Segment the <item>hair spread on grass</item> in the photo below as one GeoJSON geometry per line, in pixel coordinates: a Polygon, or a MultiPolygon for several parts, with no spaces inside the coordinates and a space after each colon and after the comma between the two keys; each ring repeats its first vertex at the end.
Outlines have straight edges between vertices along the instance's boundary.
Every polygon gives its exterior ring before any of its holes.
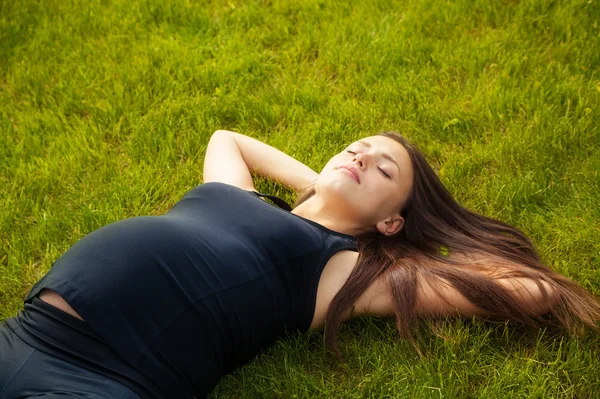
{"type": "MultiPolygon", "coordinates": [[[[413,188],[401,213],[405,220],[404,227],[394,236],[386,236],[378,232],[370,232],[356,236],[359,254],[356,266],[343,286],[331,302],[326,318],[325,340],[328,349],[340,356],[337,340],[343,313],[348,311],[368,287],[379,277],[385,278],[391,289],[397,327],[401,336],[407,338],[419,352],[412,327],[417,318],[417,290],[421,280],[430,283],[441,279],[449,283],[473,304],[490,315],[490,319],[511,321],[534,327],[539,327],[557,322],[571,333],[578,333],[584,325],[598,330],[597,323],[600,319],[600,305],[597,299],[573,281],[544,265],[532,243],[522,231],[508,224],[473,212],[458,204],[445,187],[419,150],[398,133],[389,131],[378,134],[395,140],[405,147],[410,157],[414,171],[413,188]],[[519,277],[534,279],[545,299],[550,300],[542,282],[548,283],[557,297],[548,315],[539,315],[528,312],[496,279],[519,277]],[[491,266],[499,266],[496,273],[480,273],[491,266]],[[467,259],[478,259],[471,263],[467,259]]],[[[315,194],[314,185],[299,193],[293,207],[297,207],[315,194]]]]}

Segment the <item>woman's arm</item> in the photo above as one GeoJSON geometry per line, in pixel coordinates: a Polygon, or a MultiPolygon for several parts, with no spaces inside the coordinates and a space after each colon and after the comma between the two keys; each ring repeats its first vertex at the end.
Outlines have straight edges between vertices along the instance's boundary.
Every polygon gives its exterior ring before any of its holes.
{"type": "MultiPolygon", "coordinates": [[[[478,271],[472,270],[472,274],[480,274],[493,280],[508,292],[511,297],[517,302],[522,310],[527,313],[541,315],[547,313],[560,300],[556,290],[544,281],[537,282],[531,278],[511,276],[507,277],[513,270],[519,270],[519,265],[502,258],[472,253],[466,254],[455,253],[450,256],[465,265],[477,266],[478,271]]],[[[417,315],[428,316],[459,316],[469,318],[473,316],[487,317],[492,315],[476,306],[448,281],[439,277],[432,277],[429,281],[422,276],[417,276],[417,315]]]]}
{"type": "MultiPolygon", "coordinates": [[[[440,278],[436,278],[433,282],[429,282],[423,278],[419,278],[417,294],[416,313],[421,316],[459,316],[469,318],[473,316],[485,317],[490,315],[470,302],[463,294],[448,282],[440,278]]],[[[495,280],[496,282],[508,290],[524,311],[531,314],[545,314],[557,303],[558,297],[556,293],[548,283],[541,281],[540,283],[544,288],[547,294],[547,298],[534,280],[529,278],[520,278],[515,277],[495,280]]]]}
{"type": "MultiPolygon", "coordinates": [[[[423,317],[434,316],[458,316],[468,318],[475,316],[482,317],[493,316],[476,306],[447,280],[433,275],[428,279],[421,275],[417,275],[415,315],[423,317]]],[[[487,268],[479,262],[480,270],[472,273],[480,273],[492,278],[507,291],[526,313],[539,315],[547,313],[559,300],[559,295],[546,281],[539,281],[545,292],[541,289],[537,282],[530,278],[519,277],[493,278],[500,272],[510,272],[510,267],[498,267],[497,264],[487,268]]],[[[381,278],[376,281],[378,289],[373,289],[373,293],[370,297],[363,313],[381,317],[390,317],[394,315],[393,295],[391,286],[386,278],[381,278]]]]}
{"type": "Polygon", "coordinates": [[[231,134],[235,140],[242,155],[243,159],[251,173],[258,174],[276,181],[295,190],[301,190],[312,184],[319,174],[301,162],[277,149],[251,137],[234,132],[229,131],[219,130],[223,134],[231,134]]]}

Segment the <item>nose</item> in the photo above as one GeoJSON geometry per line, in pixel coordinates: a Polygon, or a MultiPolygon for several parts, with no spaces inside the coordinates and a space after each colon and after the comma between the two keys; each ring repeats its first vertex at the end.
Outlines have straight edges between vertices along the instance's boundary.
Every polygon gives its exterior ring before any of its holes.
{"type": "Polygon", "coordinates": [[[364,166],[365,162],[365,154],[363,153],[358,153],[353,156],[353,161],[354,163],[358,163],[358,165],[361,169],[364,166]]]}

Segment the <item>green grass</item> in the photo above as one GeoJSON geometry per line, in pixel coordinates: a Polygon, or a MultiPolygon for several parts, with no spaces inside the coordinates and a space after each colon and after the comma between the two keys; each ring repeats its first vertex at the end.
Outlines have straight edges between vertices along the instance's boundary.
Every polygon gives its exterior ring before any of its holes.
{"type": "MultiPolygon", "coordinates": [[[[0,321],[17,313],[27,292],[59,256],[84,235],[111,222],[133,216],[162,214],[202,180],[203,155],[213,130],[230,129],[258,138],[318,170],[350,141],[387,129],[399,131],[421,148],[456,199],[469,208],[518,226],[533,240],[546,264],[600,294],[600,2],[594,0],[450,1],[221,1],[217,2],[94,0],[0,0],[0,321]]],[[[393,321],[364,318],[342,326],[341,348],[345,361],[337,363],[324,350],[322,332],[290,336],[222,380],[213,398],[362,397],[469,398],[482,397],[589,398],[600,393],[600,338],[592,333],[573,339],[552,331],[532,332],[518,327],[457,320],[422,326],[424,357],[419,357],[408,343],[398,339],[393,321]]],[[[257,179],[257,189],[293,199],[291,190],[264,179],[257,179]]]]}

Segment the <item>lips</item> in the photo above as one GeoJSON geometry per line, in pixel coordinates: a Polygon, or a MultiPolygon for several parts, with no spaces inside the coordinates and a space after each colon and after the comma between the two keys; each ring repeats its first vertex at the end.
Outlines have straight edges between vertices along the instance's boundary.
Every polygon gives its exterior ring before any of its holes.
{"type": "Polygon", "coordinates": [[[356,181],[360,184],[360,180],[357,172],[354,168],[342,166],[341,169],[345,169],[352,173],[353,174],[356,181]]]}

